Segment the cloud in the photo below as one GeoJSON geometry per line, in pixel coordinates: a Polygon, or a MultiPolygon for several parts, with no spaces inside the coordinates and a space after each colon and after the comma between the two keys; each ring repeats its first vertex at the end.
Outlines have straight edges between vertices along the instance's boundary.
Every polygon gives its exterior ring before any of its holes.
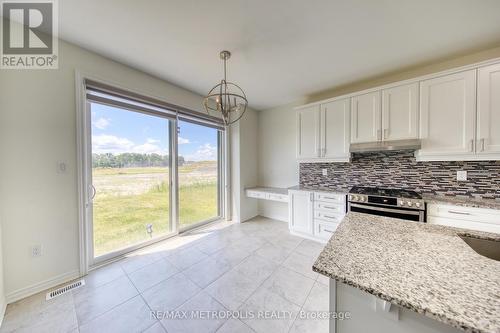
{"type": "Polygon", "coordinates": [[[189,144],[190,142],[190,140],[185,138],[183,138],[179,136],[178,139],[178,144],[180,145],[185,144],[189,144]]]}
{"type": "Polygon", "coordinates": [[[119,137],[111,135],[106,135],[96,135],[92,136],[92,145],[93,153],[101,154],[106,153],[117,154],[129,152],[137,153],[142,154],[157,154],[164,155],[168,154],[168,151],[159,146],[160,141],[153,139],[147,139],[145,143],[137,145],[132,141],[126,138],[119,137]]]}
{"type": "Polygon", "coordinates": [[[129,151],[134,147],[134,143],[126,138],[122,138],[111,135],[101,134],[103,135],[96,135],[92,136],[92,145],[93,153],[110,153],[114,154],[121,153],[129,151]]]}
{"type": "Polygon", "coordinates": [[[110,123],[109,119],[104,118],[100,118],[93,122],[93,125],[97,128],[102,130],[107,128],[108,127],[110,123]]]}
{"type": "Polygon", "coordinates": [[[135,146],[132,150],[134,153],[145,154],[153,154],[166,155],[167,151],[163,149],[159,146],[155,144],[149,142],[143,143],[145,144],[135,146]]]}
{"type": "Polygon", "coordinates": [[[193,154],[185,156],[185,160],[190,161],[210,161],[217,160],[217,147],[210,144],[210,143],[206,143],[203,145],[198,147],[197,151],[193,154]]]}

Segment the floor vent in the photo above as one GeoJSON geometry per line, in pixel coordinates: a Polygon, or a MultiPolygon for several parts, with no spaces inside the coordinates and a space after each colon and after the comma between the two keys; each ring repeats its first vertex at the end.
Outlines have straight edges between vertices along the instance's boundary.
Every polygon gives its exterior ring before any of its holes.
{"type": "Polygon", "coordinates": [[[57,289],[47,293],[46,296],[46,300],[50,300],[68,292],[72,290],[76,289],[85,285],[85,281],[86,280],[82,279],[75,282],[57,289]]]}

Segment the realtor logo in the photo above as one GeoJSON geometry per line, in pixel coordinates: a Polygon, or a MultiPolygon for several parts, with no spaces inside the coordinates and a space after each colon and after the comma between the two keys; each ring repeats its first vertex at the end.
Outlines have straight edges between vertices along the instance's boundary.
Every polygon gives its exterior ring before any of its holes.
{"type": "Polygon", "coordinates": [[[58,69],[58,58],[57,53],[58,49],[56,0],[33,0],[28,2],[18,1],[3,1],[1,5],[1,15],[3,16],[2,29],[2,47],[0,68],[5,69],[58,69]]]}

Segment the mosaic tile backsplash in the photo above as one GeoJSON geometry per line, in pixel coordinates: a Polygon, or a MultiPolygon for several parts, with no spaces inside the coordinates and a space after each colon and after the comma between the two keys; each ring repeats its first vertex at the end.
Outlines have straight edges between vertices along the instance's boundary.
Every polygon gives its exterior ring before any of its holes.
{"type": "Polygon", "coordinates": [[[342,188],[356,186],[376,186],[381,187],[411,189],[424,194],[478,198],[483,198],[500,200],[500,161],[431,162],[417,162],[411,151],[402,152],[382,152],[358,154],[353,154],[351,163],[300,163],[300,185],[309,187],[342,188]],[[469,180],[461,182],[456,181],[456,174],[457,170],[467,170],[469,180]],[[322,169],[328,169],[328,176],[322,176],[322,169]]]}

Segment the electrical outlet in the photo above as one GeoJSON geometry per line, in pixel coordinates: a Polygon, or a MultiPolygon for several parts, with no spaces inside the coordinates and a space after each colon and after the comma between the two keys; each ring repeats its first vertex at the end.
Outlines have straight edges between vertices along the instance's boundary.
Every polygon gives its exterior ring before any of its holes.
{"type": "Polygon", "coordinates": [[[327,176],[328,175],[328,171],[325,167],[323,170],[322,168],[322,174],[323,176],[327,176]]]}
{"type": "Polygon", "coordinates": [[[57,173],[60,174],[65,174],[67,171],[67,164],[63,161],[59,161],[57,164],[57,173]]]}
{"type": "Polygon", "coordinates": [[[457,181],[467,181],[467,171],[457,171],[457,181]]]}
{"type": "Polygon", "coordinates": [[[31,251],[32,258],[33,257],[40,257],[42,254],[42,248],[40,244],[39,244],[32,246],[31,251]]]}

